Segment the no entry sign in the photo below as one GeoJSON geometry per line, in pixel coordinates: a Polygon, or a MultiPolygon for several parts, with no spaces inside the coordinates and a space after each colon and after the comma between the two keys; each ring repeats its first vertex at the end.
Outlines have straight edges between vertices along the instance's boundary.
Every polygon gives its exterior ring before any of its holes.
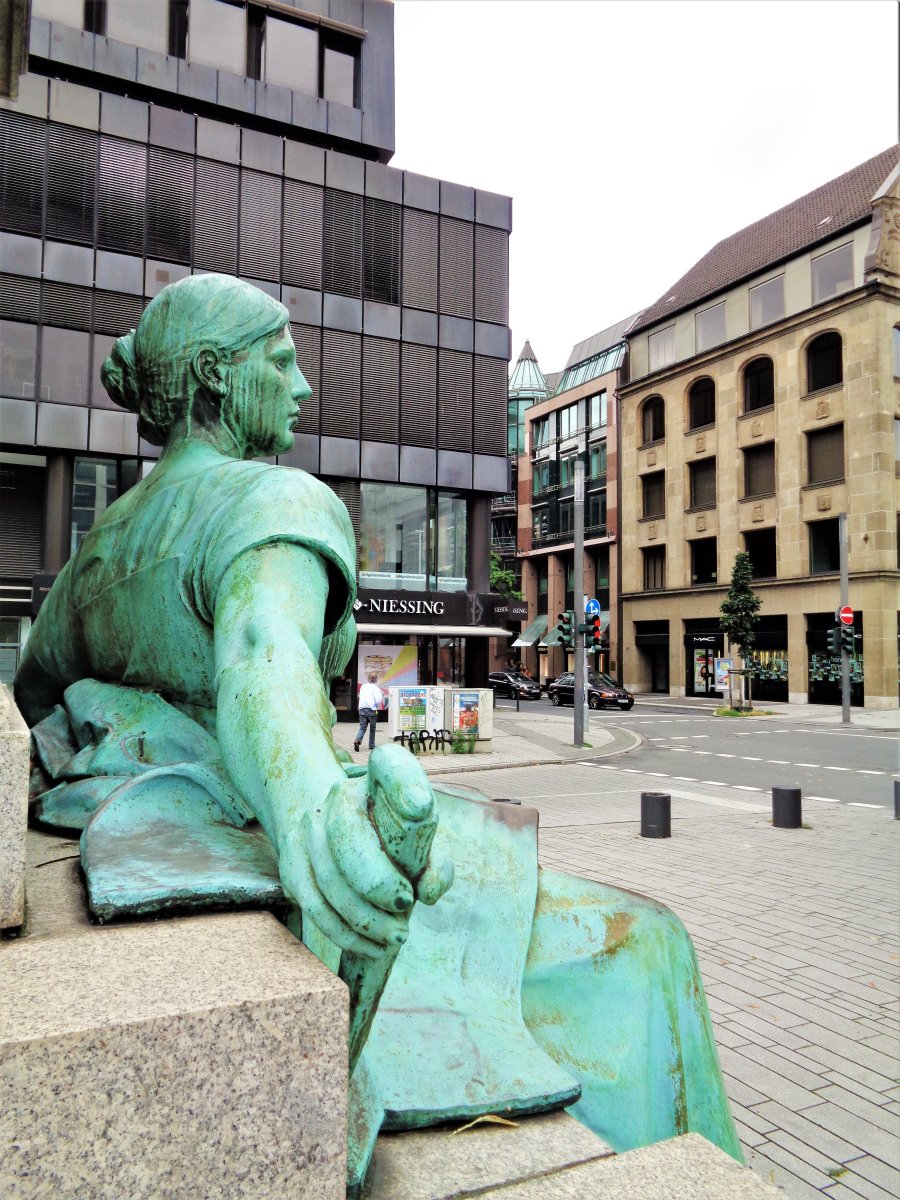
{"type": "Polygon", "coordinates": [[[843,625],[852,626],[854,621],[854,614],[853,609],[849,606],[843,606],[838,613],[839,620],[843,625]]]}

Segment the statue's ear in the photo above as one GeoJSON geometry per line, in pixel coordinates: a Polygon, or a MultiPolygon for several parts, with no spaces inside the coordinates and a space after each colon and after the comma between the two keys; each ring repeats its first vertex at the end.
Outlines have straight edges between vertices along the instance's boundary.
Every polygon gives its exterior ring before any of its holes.
{"type": "Polygon", "coordinates": [[[227,395],[229,384],[229,365],[216,350],[207,347],[199,350],[194,356],[192,363],[193,369],[198,380],[205,390],[212,396],[222,399],[227,395]]]}

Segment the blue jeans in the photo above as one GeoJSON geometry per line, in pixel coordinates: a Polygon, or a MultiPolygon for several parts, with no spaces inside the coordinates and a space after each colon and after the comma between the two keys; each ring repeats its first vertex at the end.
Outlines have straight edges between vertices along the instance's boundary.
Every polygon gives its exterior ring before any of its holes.
{"type": "Polygon", "coordinates": [[[358,743],[361,743],[365,735],[367,727],[369,731],[369,748],[373,749],[375,745],[375,739],[377,719],[377,713],[376,709],[364,708],[359,710],[360,724],[354,740],[358,743]]]}

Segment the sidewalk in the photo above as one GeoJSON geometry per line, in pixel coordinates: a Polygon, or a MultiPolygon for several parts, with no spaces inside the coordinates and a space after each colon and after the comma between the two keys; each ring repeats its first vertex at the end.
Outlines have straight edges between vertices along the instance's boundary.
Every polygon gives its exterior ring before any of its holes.
{"type": "MultiPolygon", "coordinates": [[[[780,721],[813,724],[841,725],[841,706],[809,704],[791,704],[780,702],[759,702],[759,707],[769,712],[780,721]]],[[[712,713],[724,703],[720,700],[697,697],[682,697],[638,692],[635,697],[637,708],[648,706],[655,708],[667,707],[712,713]]],[[[900,733],[900,707],[884,710],[870,710],[852,707],[850,711],[850,724],[854,726],[883,729],[900,733]]],[[[759,721],[764,718],[752,718],[759,721]]]]}

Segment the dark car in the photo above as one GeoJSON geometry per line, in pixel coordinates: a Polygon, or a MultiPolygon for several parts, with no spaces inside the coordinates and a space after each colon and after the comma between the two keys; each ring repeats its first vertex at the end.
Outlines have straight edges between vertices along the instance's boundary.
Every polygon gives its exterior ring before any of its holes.
{"type": "MultiPolygon", "coordinates": [[[[600,672],[588,672],[588,706],[594,710],[606,707],[618,708],[624,711],[630,710],[634,703],[634,697],[609,676],[600,672]]],[[[573,671],[563,674],[547,687],[548,696],[554,705],[573,704],[575,680],[573,671]]]]}
{"type": "Polygon", "coordinates": [[[541,695],[541,688],[540,684],[519,672],[511,671],[490,672],[488,679],[489,686],[494,689],[497,696],[514,698],[518,695],[520,699],[538,700],[541,695]]]}

